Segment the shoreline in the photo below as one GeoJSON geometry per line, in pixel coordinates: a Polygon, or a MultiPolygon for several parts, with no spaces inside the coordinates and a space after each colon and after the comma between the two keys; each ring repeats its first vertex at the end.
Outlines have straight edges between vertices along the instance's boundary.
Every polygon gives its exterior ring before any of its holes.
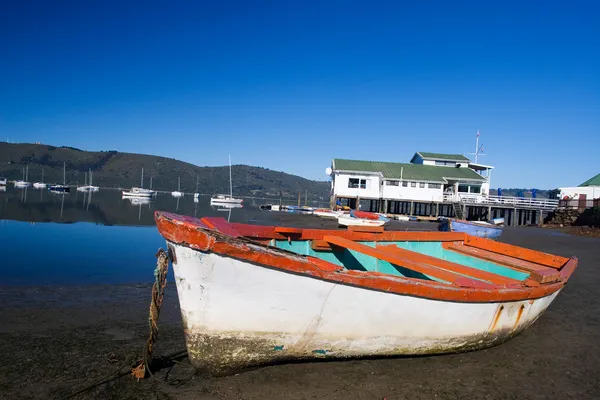
{"type": "MultiPolygon", "coordinates": [[[[329,399],[466,398],[549,398],[560,396],[587,399],[600,398],[600,349],[594,345],[600,335],[600,254],[597,250],[597,239],[565,234],[557,234],[552,229],[505,228],[500,241],[565,256],[578,256],[580,264],[569,283],[541,318],[522,334],[502,344],[486,350],[437,356],[292,363],[258,368],[223,378],[195,375],[187,362],[184,338],[175,285],[169,279],[158,323],[159,331],[154,351],[158,363],[153,373],[157,379],[148,378],[138,382],[123,369],[123,375],[73,398],[78,399],[114,398],[141,399],[302,399],[325,398],[329,399]],[[444,378],[431,380],[432,376],[444,378]]],[[[0,318],[0,394],[11,399],[62,398],[112,373],[121,365],[131,365],[140,358],[148,335],[148,311],[151,295],[151,283],[105,285],[0,286],[0,300],[4,306],[0,318]]],[[[289,215],[280,220],[303,220],[310,222],[305,216],[289,215]]],[[[407,230],[414,224],[422,230],[423,223],[400,223],[407,230]]],[[[152,275],[153,266],[148,266],[148,276],[152,275]]]]}

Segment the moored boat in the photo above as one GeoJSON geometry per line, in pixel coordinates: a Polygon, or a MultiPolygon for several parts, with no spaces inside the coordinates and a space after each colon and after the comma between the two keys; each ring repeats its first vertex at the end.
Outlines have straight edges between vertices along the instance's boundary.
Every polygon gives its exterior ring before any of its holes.
{"type": "Polygon", "coordinates": [[[528,328],[549,306],[567,282],[577,265],[576,257],[566,258],[487,240],[461,233],[388,231],[375,233],[347,230],[323,230],[231,224],[220,218],[199,219],[156,211],[155,218],[159,232],[166,240],[173,268],[190,361],[197,368],[219,376],[234,373],[245,368],[289,360],[434,354],[481,349],[499,344],[528,328]]]}
{"type": "Polygon", "coordinates": [[[385,225],[388,221],[376,219],[378,220],[359,218],[354,217],[350,214],[342,214],[337,217],[339,225],[344,226],[366,226],[381,227],[385,225]]]}
{"type": "Polygon", "coordinates": [[[438,231],[455,232],[462,232],[471,235],[491,239],[497,239],[501,234],[504,226],[490,223],[483,221],[471,221],[452,219],[443,219],[438,225],[438,231]]]}
{"type": "Polygon", "coordinates": [[[326,209],[315,209],[313,212],[314,215],[325,218],[338,218],[339,216],[344,214],[344,212],[342,211],[337,211],[326,209]]]}

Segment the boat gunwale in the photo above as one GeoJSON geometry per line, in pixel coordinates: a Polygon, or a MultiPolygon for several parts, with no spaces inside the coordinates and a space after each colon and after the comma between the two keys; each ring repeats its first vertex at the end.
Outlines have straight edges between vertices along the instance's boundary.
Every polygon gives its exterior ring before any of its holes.
{"type": "MultiPolygon", "coordinates": [[[[302,255],[270,246],[263,241],[253,240],[237,231],[236,227],[243,224],[228,223],[220,218],[204,218],[200,220],[193,218],[160,211],[155,211],[155,221],[160,234],[169,242],[188,247],[203,252],[211,252],[224,256],[244,261],[260,267],[364,289],[441,301],[472,303],[490,303],[528,300],[545,297],[563,288],[578,263],[577,257],[563,258],[568,261],[557,269],[561,277],[553,282],[525,286],[525,281],[510,285],[489,285],[485,287],[459,286],[438,282],[395,276],[378,272],[349,270],[315,257],[302,255]]],[[[417,232],[387,231],[388,235],[381,233],[369,233],[328,230],[305,230],[314,237],[316,231],[321,231],[321,235],[332,234],[357,240],[390,241],[390,233],[402,234],[417,235],[424,241],[456,242],[468,240],[470,235],[449,232],[417,232]],[[442,235],[447,237],[441,240],[442,235]]],[[[282,236],[285,240],[290,237],[273,232],[273,236],[282,236]]],[[[302,240],[311,240],[304,237],[304,228],[301,235],[302,240]]]]}

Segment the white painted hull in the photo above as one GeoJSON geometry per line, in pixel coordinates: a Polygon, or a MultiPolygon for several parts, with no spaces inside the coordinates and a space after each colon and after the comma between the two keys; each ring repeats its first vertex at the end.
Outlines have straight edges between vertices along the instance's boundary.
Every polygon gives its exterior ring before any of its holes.
{"type": "Polygon", "coordinates": [[[176,260],[173,267],[190,360],[196,367],[217,375],[229,374],[247,367],[280,361],[298,359],[437,354],[478,349],[497,345],[526,329],[543,313],[560,291],[539,299],[496,303],[471,303],[449,302],[365,289],[271,269],[213,253],[206,253],[168,242],[174,251],[176,260]]]}
{"type": "Polygon", "coordinates": [[[354,218],[347,215],[343,215],[338,217],[338,224],[345,226],[381,226],[385,225],[386,221],[380,220],[371,220],[359,218],[354,218]]]}
{"type": "Polygon", "coordinates": [[[86,192],[92,192],[99,191],[99,187],[95,186],[82,186],[84,187],[79,187],[78,186],[77,191],[86,192]]]}
{"type": "Polygon", "coordinates": [[[242,199],[230,198],[211,198],[211,204],[240,204],[244,201],[242,199]]]}
{"type": "Polygon", "coordinates": [[[37,182],[33,184],[33,187],[36,189],[43,189],[47,187],[47,185],[48,184],[44,183],[37,182]]]}
{"type": "Polygon", "coordinates": [[[174,191],[172,192],[171,193],[172,197],[183,197],[184,195],[184,193],[179,191],[174,191]]]}
{"type": "Polygon", "coordinates": [[[132,190],[128,191],[122,191],[122,196],[127,197],[148,198],[152,197],[157,193],[154,191],[146,189],[134,188],[132,190]]]}
{"type": "Polygon", "coordinates": [[[343,215],[343,212],[339,211],[330,211],[332,210],[324,211],[320,211],[316,210],[312,213],[315,215],[325,218],[337,218],[342,215],[343,215]]]}
{"type": "Polygon", "coordinates": [[[31,183],[29,182],[20,181],[16,181],[14,184],[15,187],[23,188],[31,186],[31,183]]]}

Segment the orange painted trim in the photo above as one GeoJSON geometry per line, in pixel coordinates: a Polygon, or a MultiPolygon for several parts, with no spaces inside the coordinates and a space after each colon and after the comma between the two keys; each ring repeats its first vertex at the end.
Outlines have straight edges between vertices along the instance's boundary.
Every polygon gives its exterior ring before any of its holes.
{"type": "Polygon", "coordinates": [[[556,269],[533,263],[523,260],[511,257],[481,249],[464,245],[459,243],[452,243],[446,242],[441,244],[444,249],[458,252],[473,257],[497,263],[518,271],[530,273],[530,278],[539,283],[548,283],[556,281],[560,278],[560,273],[556,269]]]}
{"type": "Polygon", "coordinates": [[[455,263],[434,257],[400,248],[394,245],[379,245],[377,248],[385,249],[409,259],[411,258],[415,261],[428,264],[435,267],[454,272],[454,273],[485,281],[499,285],[522,284],[522,280],[513,279],[486,271],[455,263]]]}
{"type": "Polygon", "coordinates": [[[384,227],[382,226],[354,226],[352,225],[347,228],[349,231],[358,232],[383,233],[384,231],[384,227]]]}
{"type": "Polygon", "coordinates": [[[498,242],[480,238],[474,236],[466,235],[464,241],[465,245],[490,251],[496,253],[527,261],[539,264],[558,269],[567,263],[570,260],[567,258],[516,246],[498,242]]]}
{"type": "Polygon", "coordinates": [[[561,270],[561,280],[555,283],[530,287],[518,285],[495,286],[486,288],[476,287],[470,288],[454,286],[433,281],[405,278],[374,272],[352,271],[314,257],[301,256],[253,242],[245,238],[233,238],[213,230],[197,219],[158,211],[155,214],[156,225],[160,233],[167,241],[186,246],[199,251],[210,252],[252,263],[259,267],[266,268],[365,289],[442,301],[476,303],[482,303],[515,301],[545,297],[561,289],[570,277],[577,265],[577,258],[572,258],[561,270]]]}

